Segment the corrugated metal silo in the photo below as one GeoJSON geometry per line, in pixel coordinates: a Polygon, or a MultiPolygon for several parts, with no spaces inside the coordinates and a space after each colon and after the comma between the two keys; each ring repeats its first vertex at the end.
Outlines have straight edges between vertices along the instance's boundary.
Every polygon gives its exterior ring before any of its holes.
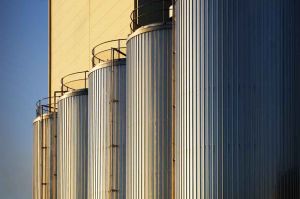
{"type": "Polygon", "coordinates": [[[87,171],[88,129],[88,89],[79,89],[64,94],[58,101],[58,116],[57,159],[57,184],[58,188],[57,193],[59,199],[80,199],[87,198],[87,171]]]}
{"type": "Polygon", "coordinates": [[[56,118],[56,113],[47,113],[39,116],[34,120],[33,125],[33,134],[34,132],[33,139],[34,137],[33,144],[33,181],[32,185],[33,189],[33,199],[48,199],[52,198],[52,177],[54,173],[52,162],[52,145],[54,137],[54,132],[56,129],[54,122],[55,116],[56,118]]]}
{"type": "Polygon", "coordinates": [[[88,199],[125,198],[125,191],[126,183],[125,178],[126,164],[125,160],[126,142],[126,59],[117,59],[117,60],[100,63],[91,70],[89,74],[89,152],[88,159],[89,163],[88,186],[88,199]]]}
{"type": "Polygon", "coordinates": [[[296,126],[295,97],[295,92],[299,92],[299,87],[296,83],[295,69],[300,66],[295,66],[295,28],[294,23],[296,15],[295,0],[257,0],[235,1],[211,0],[177,0],[176,5],[176,133],[176,199],[200,198],[207,199],[213,198],[224,199],[240,198],[247,199],[256,199],[299,198],[299,169],[295,165],[295,149],[299,150],[295,143],[294,138],[300,131],[296,126]]]}
{"type": "Polygon", "coordinates": [[[172,36],[171,25],[165,24],[155,24],[140,28],[133,33],[128,40],[127,45],[127,104],[126,109],[127,113],[126,122],[127,133],[126,186],[126,197],[131,199],[150,198],[154,199],[157,198],[166,199],[171,197],[171,144],[171,86],[172,36]]]}

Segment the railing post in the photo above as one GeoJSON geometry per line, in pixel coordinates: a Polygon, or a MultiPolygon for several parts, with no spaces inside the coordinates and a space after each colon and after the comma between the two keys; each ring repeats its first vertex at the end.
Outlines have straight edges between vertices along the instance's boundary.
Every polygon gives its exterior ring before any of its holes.
{"type": "Polygon", "coordinates": [[[163,4],[162,13],[163,19],[163,23],[165,23],[165,12],[164,14],[165,8],[165,0],[163,0],[163,4]]]}
{"type": "Polygon", "coordinates": [[[94,47],[92,50],[92,67],[96,66],[95,65],[94,60],[94,47]]]}
{"type": "Polygon", "coordinates": [[[61,92],[63,92],[63,77],[61,80],[61,92]]]}
{"type": "Polygon", "coordinates": [[[86,87],[87,81],[86,83],[87,79],[86,73],[87,73],[85,70],[85,75],[84,79],[85,77],[84,82],[85,82],[84,85],[85,83],[85,88],[88,88],[86,87]]]}
{"type": "MultiPolygon", "coordinates": [[[[118,41],[118,49],[120,52],[120,38],[118,41]]],[[[118,60],[120,57],[120,53],[118,53],[118,60]]]]}

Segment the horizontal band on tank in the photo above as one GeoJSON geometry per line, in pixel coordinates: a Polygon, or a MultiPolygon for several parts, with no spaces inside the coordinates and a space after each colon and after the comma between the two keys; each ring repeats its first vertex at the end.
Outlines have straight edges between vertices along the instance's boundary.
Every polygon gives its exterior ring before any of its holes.
{"type": "Polygon", "coordinates": [[[88,89],[86,88],[82,89],[80,89],[72,91],[70,91],[66,93],[61,97],[60,96],[59,101],[66,98],[75,96],[88,95],[88,89]]]}
{"type": "Polygon", "coordinates": [[[54,114],[57,114],[57,112],[54,112],[50,113],[46,113],[40,116],[36,117],[33,121],[33,123],[35,123],[42,120],[43,118],[43,120],[46,119],[52,118],[53,113],[54,114]]]}
{"type": "Polygon", "coordinates": [[[138,35],[143,33],[155,31],[163,29],[171,29],[172,27],[172,23],[153,23],[155,24],[146,25],[148,26],[143,26],[139,28],[128,37],[127,42],[127,44],[129,40],[138,35]]]}
{"type": "MultiPolygon", "coordinates": [[[[111,61],[106,61],[108,62],[103,62],[98,64],[89,71],[88,76],[95,71],[102,68],[110,67],[112,66],[111,61]]],[[[126,65],[126,58],[122,58],[120,59],[115,59],[114,62],[114,66],[122,65],[126,65]]]]}

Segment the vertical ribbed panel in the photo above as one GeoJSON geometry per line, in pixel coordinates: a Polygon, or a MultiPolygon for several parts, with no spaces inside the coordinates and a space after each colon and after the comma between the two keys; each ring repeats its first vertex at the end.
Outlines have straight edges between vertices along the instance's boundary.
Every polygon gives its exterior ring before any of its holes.
{"type": "Polygon", "coordinates": [[[42,138],[42,128],[41,121],[39,120],[35,120],[33,124],[33,180],[32,185],[33,191],[32,193],[33,199],[40,199],[41,197],[41,181],[42,163],[41,165],[42,159],[42,152],[41,148],[42,138]]]}
{"type": "Polygon", "coordinates": [[[87,90],[81,90],[66,94],[58,101],[58,113],[57,156],[57,172],[58,199],[82,199],[87,198],[87,170],[88,130],[88,101],[87,90]]]}
{"type": "Polygon", "coordinates": [[[125,191],[126,183],[125,178],[126,164],[125,160],[126,152],[126,72],[126,59],[114,61],[114,67],[111,67],[111,63],[105,63],[98,66],[91,71],[89,75],[89,138],[88,169],[88,199],[120,199],[125,198],[125,191]]]}
{"type": "Polygon", "coordinates": [[[171,63],[172,37],[171,26],[166,25],[164,26],[152,26],[139,29],[129,38],[127,45],[127,87],[126,126],[127,130],[126,189],[126,197],[129,199],[168,199],[171,195],[171,121],[171,63]]]}
{"type": "Polygon", "coordinates": [[[177,0],[176,5],[176,136],[176,199],[183,199],[279,199],[288,199],[299,198],[299,174],[295,165],[295,149],[300,150],[293,140],[300,131],[295,125],[296,120],[295,103],[295,95],[300,89],[296,83],[295,70],[300,66],[295,64],[295,34],[294,30],[295,12],[299,12],[295,7],[295,0],[246,0],[242,1],[230,0],[177,0]]]}
{"type": "Polygon", "coordinates": [[[38,117],[33,123],[34,138],[33,143],[33,185],[33,199],[50,199],[52,196],[52,182],[51,177],[54,171],[52,167],[52,150],[51,150],[53,139],[54,131],[57,129],[54,126],[54,117],[57,114],[45,114],[38,117]]]}
{"type": "MultiPolygon", "coordinates": [[[[296,67],[295,70],[295,74],[294,74],[296,78],[296,85],[300,85],[300,14],[299,9],[300,11],[300,1],[296,1],[294,10],[296,11],[295,22],[294,26],[295,28],[295,37],[296,35],[295,48],[296,53],[295,60],[296,67]]],[[[299,86],[295,86],[294,89],[295,94],[296,98],[295,102],[296,102],[295,116],[296,116],[295,120],[297,125],[297,129],[300,129],[300,103],[300,90],[299,86]]],[[[297,179],[299,183],[300,179],[300,133],[298,133],[295,140],[297,148],[298,149],[295,156],[297,159],[297,167],[298,169],[297,173],[298,177],[297,179]]],[[[298,195],[300,195],[300,188],[298,191],[298,195]]]]}

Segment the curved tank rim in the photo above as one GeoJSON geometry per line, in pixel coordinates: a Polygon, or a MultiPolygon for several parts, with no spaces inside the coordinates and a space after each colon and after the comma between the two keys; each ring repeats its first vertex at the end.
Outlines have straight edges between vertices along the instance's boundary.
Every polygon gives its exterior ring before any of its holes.
{"type": "Polygon", "coordinates": [[[33,120],[33,124],[44,119],[48,119],[49,118],[53,115],[55,114],[56,116],[57,112],[52,112],[50,113],[44,113],[44,114],[37,117],[33,120]]]}
{"type": "Polygon", "coordinates": [[[88,89],[86,88],[82,88],[84,89],[79,89],[72,91],[70,91],[66,93],[61,97],[60,97],[58,101],[60,101],[67,98],[77,96],[88,95],[88,89]]]}
{"type": "Polygon", "coordinates": [[[136,30],[130,35],[129,36],[127,40],[127,44],[129,41],[130,40],[138,35],[145,33],[159,30],[164,29],[171,29],[172,27],[172,23],[170,22],[166,22],[168,23],[155,23],[144,26],[141,27],[136,30]]]}
{"type": "MultiPolygon", "coordinates": [[[[99,64],[98,64],[89,71],[88,76],[95,71],[103,68],[110,67],[111,67],[111,61],[106,61],[108,62],[103,62],[99,64]]],[[[119,58],[121,59],[116,59],[115,62],[117,65],[126,65],[126,58],[119,58]]]]}

